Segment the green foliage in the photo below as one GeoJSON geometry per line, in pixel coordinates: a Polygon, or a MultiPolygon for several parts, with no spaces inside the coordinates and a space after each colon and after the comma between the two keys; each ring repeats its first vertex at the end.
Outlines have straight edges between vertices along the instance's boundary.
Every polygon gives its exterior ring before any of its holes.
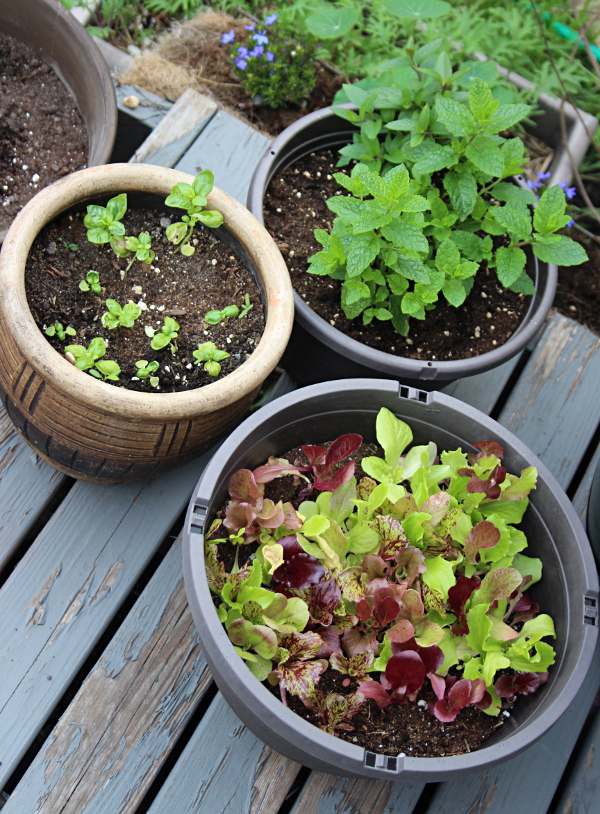
{"type": "Polygon", "coordinates": [[[151,238],[148,232],[142,231],[137,238],[132,236],[125,237],[124,241],[126,250],[134,253],[125,271],[127,273],[136,259],[147,264],[151,264],[155,257],[155,253],[151,247],[151,238]]]}
{"type": "Polygon", "coordinates": [[[68,249],[73,252],[77,252],[79,247],[77,243],[71,243],[67,242],[64,238],[60,237],[57,237],[58,241],[62,243],[68,249]]]}
{"type": "Polygon", "coordinates": [[[245,317],[254,306],[250,301],[248,294],[246,292],[242,305],[242,309],[240,313],[238,318],[241,319],[245,317]]]}
{"type": "Polygon", "coordinates": [[[207,323],[213,325],[219,324],[224,318],[236,318],[240,313],[239,308],[235,305],[229,305],[220,310],[213,310],[206,313],[204,318],[207,323]]]}
{"type": "Polygon", "coordinates": [[[93,270],[87,272],[85,280],[80,281],[79,286],[80,290],[86,292],[91,290],[95,293],[102,293],[102,288],[99,281],[99,273],[93,270]]]}
{"type": "Polygon", "coordinates": [[[88,347],[76,344],[65,347],[65,354],[72,357],[70,360],[80,370],[85,371],[89,371],[90,375],[105,380],[114,381],[118,381],[121,370],[119,366],[116,362],[109,360],[101,360],[106,352],[106,344],[100,336],[92,339],[88,347]]]}
{"type": "Polygon", "coordinates": [[[195,360],[195,364],[203,364],[205,370],[211,377],[217,377],[221,371],[221,365],[218,363],[231,355],[224,350],[218,349],[213,342],[206,342],[198,345],[198,348],[193,353],[195,360]]]}
{"type": "Polygon", "coordinates": [[[242,44],[234,41],[234,30],[223,36],[222,43],[230,44],[229,51],[233,71],[241,84],[252,96],[257,104],[266,104],[275,109],[290,104],[299,104],[309,96],[316,82],[317,77],[315,60],[317,39],[307,32],[300,35],[296,26],[283,23],[276,14],[267,16],[264,20],[252,23],[242,44]]]}
{"type": "Polygon", "coordinates": [[[107,206],[87,205],[87,213],[84,218],[84,225],[87,230],[87,238],[89,242],[97,244],[110,244],[117,255],[122,256],[122,248],[119,239],[125,236],[125,228],[121,221],[127,210],[127,196],[124,192],[108,201],[107,206]]]}
{"type": "Polygon", "coordinates": [[[191,185],[183,182],[174,186],[170,194],[165,201],[165,205],[186,210],[187,214],[183,216],[181,222],[173,223],[168,226],[166,232],[168,240],[176,245],[183,255],[192,256],[195,250],[189,242],[196,224],[200,222],[211,228],[216,228],[222,225],[223,217],[219,212],[212,210],[203,210],[207,203],[207,198],[214,185],[214,175],[209,169],[198,174],[194,179],[191,185]]]}
{"type": "Polygon", "coordinates": [[[76,336],[76,330],[69,326],[68,325],[65,329],[61,323],[57,321],[57,322],[50,326],[46,328],[44,332],[47,336],[51,337],[56,336],[60,341],[64,341],[66,339],[67,335],[72,336],[76,336]]]}
{"type": "Polygon", "coordinates": [[[399,333],[407,335],[410,317],[422,320],[442,295],[455,308],[463,304],[482,261],[496,271],[501,285],[523,293],[533,293],[533,286],[525,271],[526,256],[521,247],[529,244],[540,259],[565,265],[583,262],[585,251],[567,237],[555,233],[569,221],[564,192],[556,186],[543,192],[532,221],[533,193],[502,180],[520,172],[524,161],[522,140],[498,135],[528,114],[528,105],[500,103],[487,83],[475,76],[466,95],[457,85],[465,70],[454,71],[446,52],[438,53],[440,41],[418,50],[407,48],[405,61],[411,68],[413,77],[400,92],[367,91],[352,85],[343,86],[349,99],[358,107],[358,112],[337,108],[336,113],[360,127],[351,144],[341,149],[340,165],[356,160],[350,176],[338,172],[334,177],[350,194],[331,197],[326,204],[336,215],[330,235],[318,229],[314,235],[323,248],[309,260],[309,272],[342,280],[342,308],[349,319],[361,315],[365,326],[373,320],[390,321],[399,333]],[[495,249],[492,236],[507,235],[508,245],[495,249]]]}
{"type": "Polygon", "coordinates": [[[102,315],[102,322],[103,326],[111,330],[121,327],[125,327],[130,328],[134,326],[136,319],[140,316],[141,312],[140,308],[135,303],[130,302],[122,306],[116,301],[112,299],[107,299],[105,303],[108,310],[102,315]]]}
{"type": "Polygon", "coordinates": [[[146,329],[146,334],[152,336],[150,344],[153,350],[160,350],[169,345],[172,353],[176,353],[176,346],[175,341],[178,336],[180,326],[173,318],[166,316],[163,321],[163,324],[158,332],[154,332],[153,329],[146,329]]]}
{"type": "Polygon", "coordinates": [[[163,13],[171,17],[175,17],[182,16],[187,18],[191,18],[195,12],[203,7],[203,0],[145,0],[146,7],[155,14],[163,13]]]}
{"type": "Polygon", "coordinates": [[[136,368],[136,377],[143,380],[148,378],[151,386],[153,387],[157,387],[159,383],[159,377],[151,375],[158,370],[160,364],[156,361],[149,362],[146,360],[139,360],[135,362],[136,368]]]}

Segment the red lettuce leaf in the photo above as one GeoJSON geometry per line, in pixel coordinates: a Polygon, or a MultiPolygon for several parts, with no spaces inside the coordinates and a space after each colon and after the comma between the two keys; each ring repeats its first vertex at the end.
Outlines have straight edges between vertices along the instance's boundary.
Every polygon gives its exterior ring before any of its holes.
{"type": "Polygon", "coordinates": [[[520,672],[514,675],[507,674],[500,676],[495,683],[494,688],[498,696],[512,700],[518,694],[527,695],[536,692],[540,686],[546,682],[548,678],[548,673],[520,672]]]}
{"type": "MultiPolygon", "coordinates": [[[[273,576],[275,581],[295,590],[307,588],[320,582],[325,572],[323,564],[318,560],[305,552],[302,551],[285,559],[283,564],[275,570],[273,576]]],[[[281,543],[281,539],[277,542],[281,543]]]]}
{"type": "Polygon", "coordinates": [[[465,604],[473,592],[479,588],[481,584],[479,577],[467,577],[461,576],[457,578],[456,584],[449,589],[448,594],[448,602],[451,610],[456,617],[456,621],[452,627],[452,634],[459,636],[467,635],[469,632],[466,615],[464,611],[465,604]]]}
{"type": "Polygon", "coordinates": [[[425,668],[422,660],[419,654],[412,650],[407,650],[396,655],[393,655],[388,662],[385,672],[385,676],[392,688],[396,690],[404,688],[404,693],[408,694],[416,692],[421,688],[426,674],[425,668]]]}
{"type": "Polygon", "coordinates": [[[466,558],[469,563],[474,565],[477,560],[477,555],[480,550],[494,547],[499,542],[501,535],[500,530],[491,522],[487,520],[483,520],[475,525],[471,531],[467,536],[465,541],[464,552],[466,558]]]}

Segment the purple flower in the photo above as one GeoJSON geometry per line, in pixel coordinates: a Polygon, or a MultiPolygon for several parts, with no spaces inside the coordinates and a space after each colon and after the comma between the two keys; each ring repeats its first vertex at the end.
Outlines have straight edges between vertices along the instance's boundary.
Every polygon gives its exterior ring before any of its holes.
{"type": "Polygon", "coordinates": [[[260,31],[253,35],[252,39],[259,45],[267,45],[269,41],[264,31],[260,31]]]}
{"type": "Polygon", "coordinates": [[[537,172],[537,177],[542,181],[544,181],[551,177],[551,172],[547,171],[549,172],[537,172]]]}
{"type": "Polygon", "coordinates": [[[254,22],[249,25],[245,25],[244,28],[249,31],[254,31],[255,29],[256,23],[254,22]]]}
{"type": "Polygon", "coordinates": [[[259,45],[257,45],[253,50],[249,52],[249,57],[259,57],[263,54],[264,50],[263,46],[259,45]]]}
{"type": "Polygon", "coordinates": [[[577,191],[577,187],[568,187],[568,182],[559,182],[559,186],[565,193],[566,197],[570,200],[575,197],[577,191]]]}
{"type": "Polygon", "coordinates": [[[240,57],[236,57],[234,61],[238,69],[242,70],[242,71],[246,69],[247,65],[247,61],[244,59],[240,57]]]}
{"type": "Polygon", "coordinates": [[[272,52],[268,51],[266,53],[266,61],[269,62],[273,62],[275,59],[274,55],[272,52]]]}
{"type": "MultiPolygon", "coordinates": [[[[573,227],[575,224],[575,220],[572,218],[566,223],[566,227],[569,228],[573,227]]],[[[574,213],[569,213],[572,214],[574,213]]]]}
{"type": "Polygon", "coordinates": [[[279,16],[278,14],[272,14],[268,16],[267,16],[265,20],[265,26],[269,26],[276,22],[279,16]]]}
{"type": "Polygon", "coordinates": [[[248,52],[249,54],[247,47],[243,46],[240,46],[237,50],[240,58],[245,59],[248,57],[248,52]]]}
{"type": "Polygon", "coordinates": [[[232,28],[232,30],[228,32],[223,34],[221,38],[221,43],[224,44],[229,44],[233,42],[234,42],[235,36],[235,32],[232,28]]]}
{"type": "Polygon", "coordinates": [[[535,181],[527,180],[526,182],[530,189],[539,189],[542,185],[541,181],[535,181]]]}

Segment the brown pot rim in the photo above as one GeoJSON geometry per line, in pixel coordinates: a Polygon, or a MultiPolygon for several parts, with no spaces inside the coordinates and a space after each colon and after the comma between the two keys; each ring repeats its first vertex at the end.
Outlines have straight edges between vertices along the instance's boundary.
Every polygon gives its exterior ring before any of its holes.
{"type": "Polygon", "coordinates": [[[209,207],[222,213],[225,227],[236,237],[255,265],[263,285],[267,315],[265,330],[255,351],[240,367],[220,380],[191,391],[165,394],[131,391],[96,380],[73,366],[48,343],[34,321],[27,303],[24,281],[25,265],[31,245],[44,226],[67,209],[88,198],[109,193],[144,192],[167,196],[176,183],[193,181],[192,176],[173,169],[141,164],[112,164],[82,170],[60,180],[40,191],[19,213],[9,229],[0,254],[0,314],[6,325],[11,326],[16,344],[31,366],[44,378],[50,378],[54,387],[67,396],[109,414],[128,415],[132,418],[176,420],[213,412],[243,397],[258,387],[276,366],[287,344],[292,329],[294,309],[293,292],[286,265],[271,236],[249,211],[224,191],[214,188],[209,197],[209,207]]]}

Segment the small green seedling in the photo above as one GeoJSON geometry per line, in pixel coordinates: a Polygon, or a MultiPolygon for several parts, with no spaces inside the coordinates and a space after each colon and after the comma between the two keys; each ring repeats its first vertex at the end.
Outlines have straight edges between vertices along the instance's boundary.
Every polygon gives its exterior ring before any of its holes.
{"type": "Polygon", "coordinates": [[[76,330],[69,326],[68,325],[65,329],[60,322],[57,322],[45,329],[45,334],[50,337],[56,336],[60,341],[64,341],[66,339],[67,335],[72,336],[76,336],[76,330]]]}
{"type": "Polygon", "coordinates": [[[250,303],[249,295],[246,292],[242,306],[242,310],[238,318],[241,319],[246,316],[249,312],[254,306],[254,305],[250,303]]]}
{"type": "Polygon", "coordinates": [[[64,238],[60,237],[57,237],[58,241],[62,243],[68,249],[73,252],[77,252],[79,247],[77,243],[71,243],[67,242],[64,238]]]}
{"type": "Polygon", "coordinates": [[[207,197],[210,193],[214,184],[214,176],[211,171],[205,170],[196,176],[191,185],[183,182],[175,185],[164,203],[169,206],[186,210],[187,214],[182,216],[181,222],[170,224],[166,231],[167,239],[178,247],[184,256],[192,256],[196,249],[189,242],[196,223],[200,222],[211,228],[220,227],[223,221],[223,216],[219,212],[212,210],[202,210],[207,203],[207,197]]]}
{"type": "Polygon", "coordinates": [[[159,381],[159,377],[150,375],[159,369],[159,363],[156,361],[149,362],[146,360],[140,360],[135,363],[137,369],[136,374],[137,378],[142,380],[149,378],[150,385],[153,387],[158,387],[159,381]]]}
{"type": "Polygon", "coordinates": [[[211,377],[217,377],[221,371],[221,365],[218,363],[231,355],[227,352],[219,349],[211,342],[200,343],[197,350],[192,353],[195,359],[195,364],[204,364],[204,369],[211,377]]]}
{"type": "Polygon", "coordinates": [[[141,314],[140,308],[134,302],[129,302],[121,307],[117,301],[110,299],[106,299],[106,304],[108,311],[103,314],[102,319],[103,326],[111,330],[120,327],[133,327],[136,320],[141,314]]]}
{"type": "Polygon", "coordinates": [[[125,246],[128,252],[134,252],[134,255],[131,259],[125,271],[126,275],[136,259],[147,264],[152,263],[155,257],[155,253],[151,247],[151,238],[149,232],[141,232],[138,238],[130,236],[124,238],[125,246]]]}
{"type": "MultiPolygon", "coordinates": [[[[162,327],[159,331],[154,332],[150,343],[153,350],[160,350],[169,345],[173,354],[177,349],[175,341],[178,335],[179,325],[172,317],[165,317],[162,327]]],[[[147,336],[149,333],[148,328],[146,330],[147,336]]]]}
{"type": "Polygon", "coordinates": [[[125,236],[125,228],[121,221],[127,210],[127,197],[126,193],[121,194],[109,200],[106,207],[95,205],[87,205],[87,213],[84,218],[84,225],[87,230],[87,238],[90,243],[103,244],[109,243],[118,256],[126,256],[129,252],[122,254],[123,248],[119,239],[125,236]]]}
{"type": "Polygon", "coordinates": [[[102,360],[96,362],[95,367],[89,370],[91,375],[97,378],[101,378],[105,381],[118,381],[121,369],[117,362],[110,360],[102,360]]]}
{"type": "Polygon", "coordinates": [[[215,325],[220,323],[224,318],[233,318],[239,316],[239,308],[235,305],[224,306],[223,310],[214,310],[207,312],[204,319],[208,324],[215,325]]]}
{"type": "Polygon", "coordinates": [[[79,287],[82,291],[86,292],[91,290],[96,293],[102,293],[102,288],[99,282],[99,273],[93,270],[91,270],[86,274],[86,278],[79,283],[79,287]]]}

